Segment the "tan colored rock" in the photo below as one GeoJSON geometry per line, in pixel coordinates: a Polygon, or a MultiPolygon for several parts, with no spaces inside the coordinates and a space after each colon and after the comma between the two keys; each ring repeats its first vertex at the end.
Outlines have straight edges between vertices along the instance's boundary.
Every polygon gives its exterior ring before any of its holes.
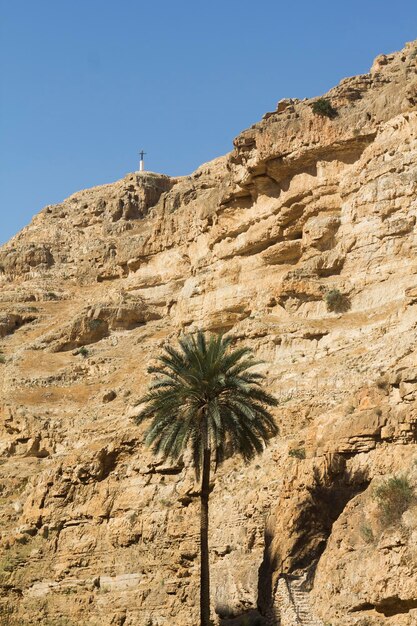
{"type": "Polygon", "coordinates": [[[0,251],[0,450],[0,610],[12,626],[59,623],[95,626],[194,626],[198,619],[198,566],[199,492],[186,456],[175,467],[159,462],[142,444],[142,430],[132,423],[149,380],[146,369],[166,341],[175,341],[180,332],[202,328],[232,333],[237,345],[249,345],[263,362],[270,390],[281,401],[276,413],[282,435],[246,468],[239,459],[229,459],[215,477],[211,499],[210,531],[213,610],[240,623],[242,616],[258,618],[257,607],[274,623],[291,626],[299,619],[311,625],[354,626],[414,626],[417,601],[414,507],[405,512],[396,528],[380,531],[372,490],[386,476],[409,475],[413,485],[417,435],[417,294],[417,182],[416,42],[377,60],[370,74],[345,79],[327,94],[338,114],[333,120],[314,115],[309,101],[288,100],[236,138],[232,153],[201,166],[194,174],[175,179],[149,172],[130,174],[116,183],[78,192],[59,205],[47,207],[0,251]],[[342,312],[327,311],[325,295],[336,288],[350,303],[342,312]],[[369,525],[377,540],[368,545],[369,531],[359,529],[369,525]]]}

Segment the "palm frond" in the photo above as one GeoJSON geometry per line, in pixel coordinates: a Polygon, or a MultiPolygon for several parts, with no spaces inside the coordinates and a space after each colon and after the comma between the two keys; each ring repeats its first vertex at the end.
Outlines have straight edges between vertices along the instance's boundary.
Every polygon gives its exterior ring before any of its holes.
{"type": "Polygon", "coordinates": [[[216,467],[232,454],[240,454],[245,461],[250,461],[255,455],[260,454],[270,439],[279,433],[273,416],[267,409],[278,405],[275,397],[263,389],[264,375],[251,369],[261,363],[254,359],[252,351],[248,347],[232,348],[233,338],[215,334],[207,335],[201,331],[194,335],[183,335],[179,340],[177,348],[168,344],[147,371],[153,376],[148,390],[140,402],[145,405],[134,420],[139,424],[150,419],[145,435],[145,443],[152,447],[153,452],[165,459],[177,460],[189,447],[197,479],[200,475],[205,445],[211,449],[216,467]]]}

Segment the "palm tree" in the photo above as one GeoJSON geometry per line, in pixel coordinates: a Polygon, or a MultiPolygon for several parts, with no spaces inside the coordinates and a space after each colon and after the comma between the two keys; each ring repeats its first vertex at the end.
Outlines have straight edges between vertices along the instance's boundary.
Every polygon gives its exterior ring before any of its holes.
{"type": "Polygon", "coordinates": [[[192,459],[197,481],[201,475],[200,556],[200,626],[210,626],[209,554],[208,549],[208,509],[210,486],[210,472],[213,461],[216,468],[227,458],[237,453],[247,462],[262,452],[269,439],[278,433],[277,425],[267,407],[277,405],[276,399],[261,388],[262,374],[250,370],[259,363],[254,360],[251,349],[245,348],[231,349],[232,339],[216,335],[207,336],[200,331],[195,335],[187,335],[180,339],[178,350],[167,344],[156,365],[149,368],[148,372],[154,375],[148,391],[141,401],[146,405],[135,420],[139,424],[148,418],[152,420],[145,434],[145,443],[152,446],[153,452],[162,456],[163,460],[177,461],[187,448],[191,450],[192,459]]]}

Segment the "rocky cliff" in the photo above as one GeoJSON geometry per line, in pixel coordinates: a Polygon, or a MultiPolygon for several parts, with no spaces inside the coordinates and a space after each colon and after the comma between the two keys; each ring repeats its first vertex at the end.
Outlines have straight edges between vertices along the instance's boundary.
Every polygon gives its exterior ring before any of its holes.
{"type": "Polygon", "coordinates": [[[275,111],[237,137],[232,153],[200,167],[194,174],[176,179],[148,172],[130,174],[120,181],[74,194],[61,204],[44,208],[23,231],[0,249],[0,518],[1,522],[0,599],[1,625],[20,626],[195,626],[198,614],[198,490],[185,458],[177,467],[160,464],[141,444],[141,431],[131,421],[148,380],[146,367],[165,342],[196,328],[233,334],[236,342],[251,346],[263,361],[270,388],[280,401],[276,414],[281,433],[261,457],[248,466],[230,458],[216,475],[211,500],[211,550],[213,617],[222,624],[281,624],[285,626],[415,626],[417,622],[417,196],[417,45],[415,41],[398,53],[377,57],[369,74],[345,79],[322,99],[281,101],[275,111]]]}

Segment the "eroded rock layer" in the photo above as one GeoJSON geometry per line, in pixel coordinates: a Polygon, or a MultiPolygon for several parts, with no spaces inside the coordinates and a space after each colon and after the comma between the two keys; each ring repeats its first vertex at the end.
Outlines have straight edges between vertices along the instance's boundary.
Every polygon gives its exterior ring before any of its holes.
{"type": "Polygon", "coordinates": [[[193,175],[175,179],[148,172],[130,174],[119,182],[76,193],[63,203],[43,209],[28,226],[0,250],[0,417],[1,623],[9,625],[194,626],[198,617],[198,491],[186,458],[176,467],[160,464],[141,444],[142,433],[131,421],[148,380],[146,367],[165,342],[195,328],[232,333],[236,342],[251,346],[263,361],[270,389],[281,401],[276,413],[281,433],[261,457],[245,468],[239,459],[229,459],[216,476],[211,497],[211,551],[213,614],[222,624],[254,623],[347,626],[414,626],[417,622],[417,509],[412,491],[417,489],[417,44],[412,42],[399,53],[378,57],[369,74],[344,80],[326,95],[335,112],[330,117],[313,112],[313,100],[287,100],[236,139],[232,153],[200,167],[193,175]],[[382,509],[381,488],[391,476],[406,491],[395,516],[382,509]]]}

